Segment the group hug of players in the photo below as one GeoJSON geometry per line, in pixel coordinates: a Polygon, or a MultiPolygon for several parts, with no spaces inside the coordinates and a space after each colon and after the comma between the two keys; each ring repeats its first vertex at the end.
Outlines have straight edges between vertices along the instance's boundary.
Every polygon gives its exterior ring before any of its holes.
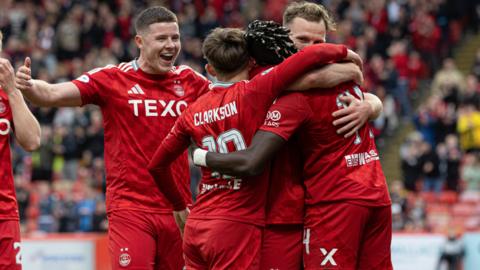
{"type": "Polygon", "coordinates": [[[113,269],[267,269],[392,269],[390,254],[391,232],[391,204],[373,136],[366,121],[378,116],[382,108],[381,101],[361,88],[361,58],[345,46],[325,43],[327,31],[334,29],[334,23],[324,7],[313,3],[291,3],[284,12],[284,27],[273,22],[253,21],[246,30],[218,27],[205,38],[202,49],[208,63],[205,68],[217,80],[214,84],[187,66],[173,66],[181,48],[178,22],[174,13],[163,7],[150,7],[140,13],[135,20],[135,42],[140,51],[139,57],[131,62],[94,69],[69,82],[53,84],[31,78],[30,58],[15,73],[8,60],[0,59],[0,152],[2,160],[0,186],[0,251],[0,269],[21,269],[19,227],[8,143],[8,133],[2,132],[5,126],[11,126],[19,143],[27,150],[34,150],[39,145],[40,127],[26,106],[23,96],[35,105],[57,107],[96,104],[101,108],[104,123],[109,249],[113,269]],[[187,149],[193,142],[198,148],[193,151],[193,163],[203,168],[196,201],[192,204],[187,149]]]}

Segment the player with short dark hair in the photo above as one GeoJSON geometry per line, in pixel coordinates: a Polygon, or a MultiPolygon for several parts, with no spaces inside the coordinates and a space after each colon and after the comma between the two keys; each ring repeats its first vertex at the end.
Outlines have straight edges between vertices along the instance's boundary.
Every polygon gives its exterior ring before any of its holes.
{"type": "MultiPolygon", "coordinates": [[[[140,51],[139,57],[129,62],[97,68],[85,73],[71,82],[52,84],[38,80],[31,80],[30,59],[26,59],[25,64],[17,73],[17,86],[33,104],[43,106],[82,106],[88,104],[99,105],[103,115],[107,190],[106,195],[107,212],[109,223],[109,251],[113,269],[137,269],[148,270],[181,269],[184,265],[181,236],[172,216],[172,206],[156,186],[146,167],[154,152],[184,109],[209,89],[210,82],[188,66],[173,66],[180,50],[180,32],[175,14],[163,7],[156,6],[145,9],[137,17],[135,23],[136,31],[135,42],[140,51]]],[[[184,201],[190,202],[191,196],[189,185],[190,179],[187,154],[185,151],[172,165],[184,201]]]]}
{"type": "MultiPolygon", "coordinates": [[[[245,56],[247,43],[243,39],[243,32],[237,29],[215,29],[204,41],[203,51],[209,62],[206,67],[207,71],[219,80],[210,91],[185,110],[169,134],[157,150],[149,166],[149,171],[154,177],[159,188],[174,206],[180,228],[186,213],[186,202],[182,197],[172,176],[171,162],[190,145],[191,140],[208,149],[225,153],[236,150],[243,150],[249,145],[255,131],[263,122],[266,111],[277,95],[300,75],[322,63],[344,59],[347,55],[346,47],[340,45],[324,44],[311,47],[294,55],[283,63],[257,76],[250,81],[246,81],[251,63],[245,56]],[[226,58],[232,62],[225,68],[223,64],[226,58]]],[[[186,223],[184,235],[184,249],[187,269],[259,269],[259,265],[262,230],[264,223],[264,208],[268,183],[268,172],[258,177],[250,178],[237,178],[219,177],[209,169],[204,169],[199,194],[186,223]]]]}
{"type": "Polygon", "coordinates": [[[166,8],[161,6],[153,6],[155,7],[148,8],[144,10],[139,14],[135,20],[135,29],[136,33],[142,33],[148,30],[149,26],[156,23],[178,23],[177,17],[173,12],[166,8]]]}
{"type": "MultiPolygon", "coordinates": [[[[40,125],[28,108],[19,90],[15,88],[14,74],[14,70],[10,62],[6,59],[0,57],[0,163],[0,231],[0,269],[21,270],[21,251],[19,217],[18,206],[16,198],[12,168],[9,139],[12,130],[18,143],[25,151],[33,151],[39,147],[40,143],[40,125]]],[[[2,49],[2,41],[3,35],[0,30],[0,53],[2,49]]]]}

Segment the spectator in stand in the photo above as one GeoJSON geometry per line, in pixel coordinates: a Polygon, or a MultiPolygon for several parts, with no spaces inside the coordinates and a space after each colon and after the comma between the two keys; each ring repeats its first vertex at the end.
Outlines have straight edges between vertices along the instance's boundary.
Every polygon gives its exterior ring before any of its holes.
{"type": "Polygon", "coordinates": [[[475,57],[474,63],[472,67],[472,74],[473,74],[478,78],[476,79],[480,79],[480,49],[477,49],[477,51],[475,57]]]}
{"type": "Polygon", "coordinates": [[[391,183],[390,194],[392,202],[392,225],[394,231],[399,231],[403,230],[407,219],[407,207],[406,189],[405,191],[402,181],[396,180],[391,183]]]}
{"type": "Polygon", "coordinates": [[[425,64],[422,60],[419,53],[417,51],[413,51],[409,54],[408,61],[408,79],[410,84],[409,87],[410,91],[414,93],[419,88],[418,83],[420,79],[425,79],[427,75],[427,68],[425,64]]]}
{"type": "Polygon", "coordinates": [[[454,62],[452,58],[448,58],[443,61],[442,69],[438,71],[435,75],[432,83],[431,92],[433,94],[443,96],[456,95],[463,92],[465,88],[465,79],[462,73],[459,71],[454,62]]]}
{"type": "MultiPolygon", "coordinates": [[[[419,106],[418,112],[415,116],[413,120],[416,128],[421,134],[423,140],[427,142],[431,145],[435,145],[436,141],[435,139],[435,135],[436,116],[434,115],[435,109],[432,110],[431,106],[427,104],[423,104],[419,106]]],[[[431,96],[432,102],[434,102],[431,96]]]]}
{"type": "Polygon", "coordinates": [[[460,165],[462,158],[462,153],[459,146],[458,137],[454,134],[450,134],[445,138],[445,142],[447,151],[447,171],[446,184],[447,190],[455,191],[459,191],[460,171],[460,165]]]}
{"type": "Polygon", "coordinates": [[[387,95],[384,87],[380,85],[376,88],[373,92],[379,97],[383,104],[383,109],[379,117],[373,121],[372,131],[377,139],[377,145],[378,145],[381,134],[386,134],[388,136],[392,135],[398,126],[398,116],[396,113],[395,104],[395,100],[391,95],[387,95]]]}
{"type": "Polygon", "coordinates": [[[440,172],[439,168],[440,162],[438,155],[435,149],[427,142],[422,143],[422,154],[420,158],[422,170],[423,180],[423,191],[432,191],[438,193],[442,190],[443,186],[443,182],[440,176],[440,172]]]}
{"type": "Polygon", "coordinates": [[[430,67],[435,70],[438,65],[439,43],[441,36],[440,29],[436,23],[435,19],[429,12],[427,5],[421,5],[418,9],[413,10],[414,14],[413,16],[413,20],[410,26],[412,37],[412,42],[416,50],[418,50],[422,56],[422,58],[426,60],[430,67]]]}
{"type": "Polygon", "coordinates": [[[468,191],[475,191],[480,192],[480,161],[477,153],[469,153],[465,155],[464,159],[464,163],[462,169],[462,178],[465,182],[465,190],[468,191]]]}
{"type": "Polygon", "coordinates": [[[32,163],[33,167],[32,172],[32,181],[40,180],[47,181],[52,181],[53,173],[53,160],[54,156],[53,147],[53,139],[52,128],[49,126],[42,125],[41,144],[39,149],[32,153],[32,163]]]}
{"type": "Polygon", "coordinates": [[[403,177],[403,182],[406,189],[410,191],[417,191],[418,183],[421,177],[422,171],[421,160],[420,158],[422,154],[421,150],[421,146],[423,142],[421,134],[417,132],[413,132],[415,133],[410,134],[406,142],[402,145],[400,150],[401,160],[401,166],[403,177]]]}
{"type": "Polygon", "coordinates": [[[396,71],[397,75],[396,79],[397,85],[392,90],[395,98],[399,101],[401,109],[401,115],[410,119],[411,107],[410,101],[408,96],[409,92],[409,84],[410,86],[409,77],[409,59],[407,54],[406,41],[404,40],[394,42],[389,48],[388,53],[392,62],[388,62],[387,66],[392,65],[396,71]]]}
{"type": "Polygon", "coordinates": [[[405,231],[410,232],[421,232],[425,231],[426,225],[426,202],[420,197],[416,197],[414,203],[412,207],[408,213],[408,219],[405,225],[405,231]]]}
{"type": "Polygon", "coordinates": [[[460,141],[460,145],[462,150],[468,152],[478,152],[480,149],[480,111],[475,110],[475,107],[471,104],[467,103],[459,107],[458,112],[457,131],[459,135],[460,141]]]}
{"type": "Polygon", "coordinates": [[[477,77],[475,75],[471,74],[467,76],[466,83],[466,87],[460,98],[461,102],[464,104],[468,103],[473,105],[477,111],[478,110],[480,109],[480,89],[477,77]]]}

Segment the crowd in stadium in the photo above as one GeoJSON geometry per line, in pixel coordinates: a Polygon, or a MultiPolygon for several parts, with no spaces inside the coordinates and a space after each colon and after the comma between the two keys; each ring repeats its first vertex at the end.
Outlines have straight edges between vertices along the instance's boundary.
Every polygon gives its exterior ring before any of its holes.
{"type": "MultiPolygon", "coordinates": [[[[480,191],[480,96],[478,80],[480,75],[480,52],[471,74],[465,78],[457,69],[451,58],[453,49],[463,38],[463,32],[478,30],[467,26],[478,26],[478,17],[460,12],[468,9],[464,0],[454,4],[443,1],[406,1],[400,0],[344,1],[322,1],[338,20],[338,30],[328,36],[328,42],[345,44],[360,54],[364,60],[365,87],[382,99],[385,111],[374,123],[375,133],[381,146],[381,139],[393,135],[399,125],[413,120],[418,131],[410,136],[401,149],[404,180],[391,183],[390,188],[393,202],[394,230],[427,230],[425,199],[419,195],[411,198],[406,195],[406,190],[419,192],[423,190],[438,192],[445,189],[458,193],[467,190],[480,191]],[[418,97],[421,81],[432,79],[431,85],[422,86],[431,89],[431,96],[415,112],[411,101],[418,97]],[[469,118],[477,124],[468,126],[469,118]]],[[[205,62],[201,50],[202,39],[216,26],[243,27],[254,18],[281,20],[281,14],[288,1],[231,0],[205,1],[196,0],[188,1],[65,1],[50,1],[6,1],[7,8],[0,9],[0,28],[4,35],[4,54],[17,66],[22,65],[26,55],[32,58],[32,77],[52,82],[70,81],[90,69],[133,59],[138,54],[132,38],[134,33],[132,22],[137,11],[154,4],[164,4],[178,15],[183,45],[178,63],[188,65],[202,73],[205,62]]],[[[41,148],[29,155],[14,143],[14,170],[22,227],[25,232],[77,232],[106,231],[107,226],[104,199],[105,181],[103,155],[103,138],[102,115],[97,107],[48,109],[31,107],[42,128],[41,148]]]]}

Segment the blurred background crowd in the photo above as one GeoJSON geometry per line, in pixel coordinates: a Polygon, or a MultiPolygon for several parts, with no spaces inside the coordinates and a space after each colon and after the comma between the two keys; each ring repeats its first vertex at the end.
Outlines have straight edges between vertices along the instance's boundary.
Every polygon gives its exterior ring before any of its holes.
{"type": "MultiPolygon", "coordinates": [[[[454,221],[463,228],[480,228],[480,103],[480,49],[476,55],[475,65],[465,74],[459,71],[453,59],[455,49],[471,36],[477,35],[480,17],[480,1],[452,0],[421,1],[417,0],[326,0],[317,2],[326,5],[338,21],[338,30],[327,37],[328,42],[343,43],[358,52],[364,59],[365,87],[380,97],[384,104],[384,113],[373,123],[378,145],[381,149],[392,149],[391,140],[404,127],[415,127],[402,145],[393,145],[401,153],[396,166],[401,166],[403,179],[389,179],[393,203],[393,225],[395,230],[408,231],[426,231],[445,230],[454,221]],[[474,210],[478,214],[475,221],[464,214],[474,210]],[[463,218],[461,223],[451,215],[463,218]]],[[[31,56],[33,77],[51,82],[60,82],[74,79],[90,69],[133,59],[137,56],[132,23],[136,14],[147,6],[162,5],[169,7],[178,15],[183,45],[177,64],[186,64],[203,73],[204,60],[201,51],[202,40],[212,28],[219,26],[240,27],[257,18],[281,21],[283,9],[291,1],[285,0],[181,0],[176,1],[118,0],[46,0],[40,1],[18,0],[3,0],[0,9],[0,27],[4,35],[4,50],[1,55],[10,59],[18,68],[27,56],[31,56]]],[[[101,111],[95,106],[54,109],[30,107],[42,126],[42,147],[30,155],[12,142],[15,179],[23,232],[82,232],[105,231],[107,227],[104,198],[105,178],[103,155],[103,132],[101,111]]],[[[194,172],[193,177],[198,179],[198,172],[194,172]]]]}

